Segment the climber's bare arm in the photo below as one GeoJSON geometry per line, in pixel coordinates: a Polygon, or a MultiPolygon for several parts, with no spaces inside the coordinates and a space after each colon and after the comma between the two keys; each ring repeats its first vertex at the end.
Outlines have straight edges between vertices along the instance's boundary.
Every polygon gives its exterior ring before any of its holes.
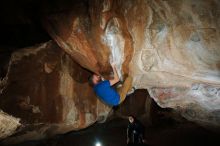
{"type": "Polygon", "coordinates": [[[110,85],[112,86],[118,82],[119,82],[119,77],[116,69],[115,64],[111,64],[113,71],[114,75],[113,79],[108,80],[110,81],[110,85]]]}
{"type": "Polygon", "coordinates": [[[114,78],[109,80],[110,82],[111,87],[112,86],[118,82],[119,82],[119,77],[116,69],[115,64],[111,64],[113,70],[114,76],[114,78]]]}

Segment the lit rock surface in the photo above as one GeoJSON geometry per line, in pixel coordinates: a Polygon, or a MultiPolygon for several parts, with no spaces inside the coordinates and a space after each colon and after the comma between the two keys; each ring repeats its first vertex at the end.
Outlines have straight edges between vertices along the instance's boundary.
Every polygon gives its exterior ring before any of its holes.
{"type": "Polygon", "coordinates": [[[163,0],[95,0],[86,2],[79,2],[55,13],[48,10],[48,15],[43,21],[45,27],[53,38],[59,45],[64,50],[75,60],[82,66],[94,72],[103,74],[109,73],[110,69],[109,62],[116,62],[120,76],[122,80],[128,75],[133,77],[133,85],[137,88],[147,88],[152,98],[162,107],[171,107],[180,111],[184,117],[190,120],[205,124],[219,125],[220,121],[220,31],[220,2],[216,0],[183,0],[185,1],[163,0]]]}
{"type": "MultiPolygon", "coordinates": [[[[21,142],[25,140],[35,140],[52,136],[55,134],[65,133],[72,130],[77,130],[85,128],[92,124],[98,120],[102,120],[108,115],[110,108],[101,103],[95,95],[91,87],[89,87],[87,80],[90,74],[90,73],[77,64],[61,49],[52,41],[46,43],[14,52],[11,57],[7,75],[1,82],[4,82],[0,97],[0,109],[1,109],[8,114],[21,119],[22,128],[20,128],[15,135],[7,139],[4,143],[14,143],[21,142]]],[[[20,123],[11,117],[12,121],[7,122],[9,115],[5,118],[0,112],[0,137],[8,136],[15,131],[15,129],[20,123]]]]}
{"type": "Polygon", "coordinates": [[[20,121],[20,119],[12,117],[1,111],[0,112],[0,139],[6,138],[7,137],[15,133],[17,128],[21,125],[19,121],[20,121]]]}

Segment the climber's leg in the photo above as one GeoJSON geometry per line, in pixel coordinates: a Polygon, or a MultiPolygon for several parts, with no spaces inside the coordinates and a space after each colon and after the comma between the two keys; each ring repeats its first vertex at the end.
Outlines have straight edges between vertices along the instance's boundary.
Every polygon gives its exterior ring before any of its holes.
{"type": "Polygon", "coordinates": [[[125,99],[127,94],[130,90],[131,88],[132,90],[132,77],[128,76],[125,80],[121,88],[118,89],[118,92],[120,96],[120,103],[119,104],[123,102],[125,99]]]}

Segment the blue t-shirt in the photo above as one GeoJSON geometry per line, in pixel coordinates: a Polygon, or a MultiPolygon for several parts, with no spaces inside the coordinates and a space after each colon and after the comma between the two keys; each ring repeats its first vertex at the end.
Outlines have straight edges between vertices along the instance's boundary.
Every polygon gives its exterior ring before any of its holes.
{"type": "Polygon", "coordinates": [[[120,97],[118,93],[111,87],[109,80],[104,80],[106,81],[101,81],[101,82],[94,86],[94,90],[98,97],[102,99],[100,100],[102,100],[107,104],[113,106],[118,105],[120,101],[120,97]]]}

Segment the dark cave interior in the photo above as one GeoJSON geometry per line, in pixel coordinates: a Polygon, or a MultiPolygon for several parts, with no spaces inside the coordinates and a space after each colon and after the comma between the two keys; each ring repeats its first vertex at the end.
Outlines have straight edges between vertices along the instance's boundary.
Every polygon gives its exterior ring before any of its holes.
{"type": "MultiPolygon", "coordinates": [[[[23,146],[79,146],[95,146],[95,142],[99,140],[103,143],[103,146],[121,146],[126,145],[126,130],[128,121],[127,121],[126,117],[131,114],[136,116],[145,126],[145,137],[149,146],[193,146],[198,145],[202,146],[213,145],[220,145],[219,134],[219,130],[214,127],[204,127],[189,121],[179,115],[179,113],[170,108],[160,108],[154,100],[150,96],[146,89],[140,89],[135,91],[135,93],[129,96],[123,104],[118,107],[105,123],[95,123],[94,125],[82,130],[69,132],[65,134],[52,135],[48,134],[48,139],[40,139],[22,142],[14,145],[23,146]]],[[[1,36],[0,41],[0,79],[3,79],[7,74],[10,58],[12,53],[20,49],[49,41],[53,39],[46,30],[43,25],[42,20],[45,15],[69,10],[73,4],[77,9],[83,3],[88,3],[89,0],[18,0],[8,0],[1,3],[0,8],[0,32],[1,36]]],[[[71,72],[76,76],[76,80],[81,80],[83,74],[88,78],[89,72],[74,62],[73,66],[80,70],[79,73],[71,72]]],[[[58,83],[53,82],[54,77],[56,80],[57,73],[49,80],[47,75],[44,76],[49,85],[58,84],[58,83]]],[[[54,116],[53,120],[45,118],[41,121],[49,122],[59,122],[60,119],[54,116]]],[[[1,109],[6,107],[4,105],[5,100],[0,100],[1,109]]],[[[31,120],[26,120],[24,123],[36,121],[34,118],[30,116],[31,120]]],[[[65,55],[58,56],[59,52],[52,54],[61,58],[65,58],[65,55]]],[[[50,104],[52,105],[59,102],[58,100],[50,104]]],[[[4,144],[4,140],[1,141],[3,145],[11,145],[9,144],[4,144]]],[[[46,113],[53,115],[53,111],[46,113]]],[[[54,87],[47,90],[53,91],[54,87]]],[[[89,94],[91,92],[86,90],[85,92],[89,94]]],[[[19,132],[11,136],[19,135],[19,132]]],[[[51,62],[56,59],[51,58],[51,62]]],[[[6,109],[12,109],[14,108],[8,107],[6,109]]],[[[29,116],[29,113],[23,117],[29,116]]],[[[40,77],[33,81],[40,79],[40,77]]],[[[21,89],[24,91],[25,87],[21,89]]],[[[82,89],[80,92],[84,92],[82,89]]],[[[47,53],[50,54],[49,50],[47,53]]]]}

